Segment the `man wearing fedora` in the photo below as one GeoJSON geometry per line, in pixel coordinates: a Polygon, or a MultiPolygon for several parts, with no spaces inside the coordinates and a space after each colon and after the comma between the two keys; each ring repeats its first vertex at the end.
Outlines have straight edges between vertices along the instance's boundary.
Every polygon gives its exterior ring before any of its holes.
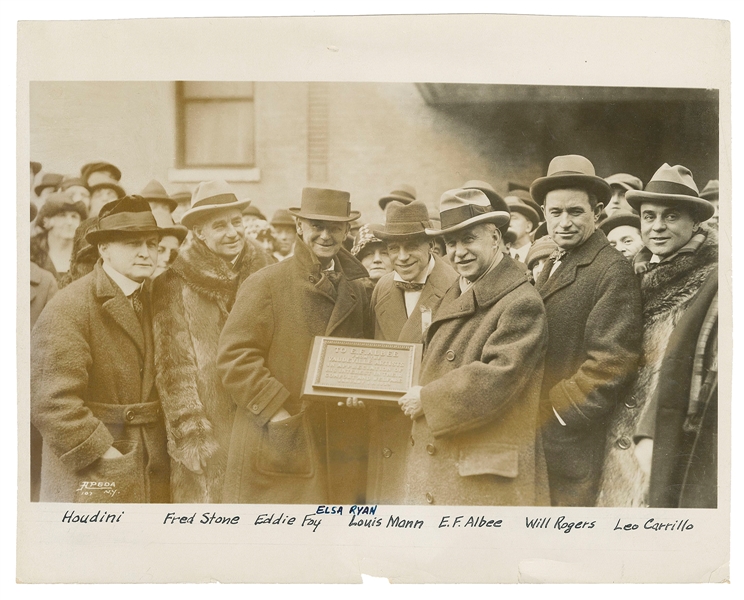
{"type": "Polygon", "coordinates": [[[510,255],[519,262],[526,263],[526,258],[532,245],[532,239],[531,234],[536,230],[540,223],[540,217],[537,210],[532,206],[534,202],[527,191],[515,190],[508,194],[504,200],[509,208],[511,215],[509,229],[513,234],[515,239],[510,245],[510,255]]]}
{"type": "Polygon", "coordinates": [[[642,181],[636,176],[626,173],[616,173],[604,179],[610,186],[612,194],[610,199],[606,204],[604,208],[608,217],[611,217],[615,212],[619,211],[634,212],[626,197],[627,192],[631,190],[639,190],[643,189],[642,181]]]}
{"type": "Polygon", "coordinates": [[[427,231],[431,235],[444,235],[449,260],[460,277],[447,290],[427,330],[419,385],[412,388],[398,401],[405,414],[413,420],[402,498],[408,504],[473,505],[543,505],[549,503],[544,458],[537,429],[540,385],[548,331],[542,301],[518,263],[501,251],[501,229],[509,224],[509,210],[494,211],[485,193],[475,189],[458,189],[445,192],[440,201],[441,230],[427,231]]]}
{"type": "Polygon", "coordinates": [[[88,242],[97,246],[101,257],[93,272],[75,281],[55,295],[39,317],[31,339],[31,418],[43,437],[41,500],[65,502],[169,502],[168,463],[165,431],[159,399],[156,391],[148,279],[155,267],[159,229],[146,201],[137,197],[126,197],[109,205],[101,212],[98,228],[87,233],[88,242]]]}
{"type": "Polygon", "coordinates": [[[170,268],[153,283],[153,323],[155,342],[156,383],[162,400],[171,458],[171,492],[173,502],[194,503],[221,503],[235,405],[224,390],[216,364],[219,336],[234,302],[240,284],[252,274],[270,263],[268,255],[244,235],[242,211],[251,201],[240,201],[225,181],[211,181],[198,184],[192,198],[192,208],[181,216],[182,229],[190,231],[170,268]]]}
{"type": "MultiPolygon", "coordinates": [[[[406,205],[393,201],[387,207],[385,225],[373,230],[374,235],[385,243],[394,271],[382,277],[373,291],[371,303],[375,326],[375,339],[381,340],[423,343],[423,336],[446,292],[457,279],[457,273],[445,260],[433,254],[433,239],[425,230],[431,228],[427,206],[419,200],[406,205]]],[[[370,405],[370,441],[367,503],[400,504],[404,498],[400,497],[408,447],[410,448],[411,421],[396,405],[370,405]]]]}
{"type": "MultiPolygon", "coordinates": [[[[643,306],[643,360],[635,383],[623,403],[618,404],[610,425],[600,504],[606,506],[640,506],[649,504],[649,473],[666,479],[667,489],[660,490],[660,496],[674,496],[684,484],[708,506],[716,504],[715,464],[694,464],[710,449],[710,439],[705,443],[695,438],[704,416],[710,427],[716,428],[710,417],[715,408],[716,370],[715,360],[717,311],[707,318],[717,292],[718,239],[716,230],[703,224],[713,215],[714,207],[699,195],[690,170],[682,166],[663,164],[643,191],[628,191],[627,200],[640,214],[641,234],[645,246],[634,259],[635,270],[640,274],[643,306]],[[656,431],[665,441],[657,448],[656,431]]],[[[714,438],[714,428],[704,434],[714,438]]],[[[715,443],[711,460],[715,462],[715,443]]]]}
{"type": "Polygon", "coordinates": [[[548,260],[536,282],[536,287],[543,299],[547,315],[549,335],[541,397],[541,414],[552,504],[558,506],[593,506],[596,501],[604,457],[608,419],[637,369],[641,342],[641,310],[640,291],[630,263],[610,245],[603,231],[596,228],[596,222],[611,193],[609,183],[595,175],[593,164],[582,155],[557,156],[550,162],[547,175],[534,181],[530,190],[533,198],[543,205],[548,232],[559,248],[548,260]]]}
{"type": "Polygon", "coordinates": [[[273,253],[274,258],[279,262],[287,258],[293,254],[295,243],[297,239],[297,226],[292,213],[285,209],[278,209],[272,217],[271,225],[274,230],[275,249],[273,253]]]}
{"type": "Polygon", "coordinates": [[[301,392],[305,370],[315,336],[369,338],[367,295],[360,280],[368,275],[361,263],[342,247],[350,222],[360,215],[350,209],[350,193],[331,189],[304,188],[301,207],[289,210],[298,221],[294,256],[251,275],[241,287],[221,335],[217,363],[224,384],[237,407],[229,449],[223,501],[235,503],[267,503],[350,504],[363,502],[366,483],[366,415],[360,411],[337,406],[335,401],[303,398],[301,392]]]}

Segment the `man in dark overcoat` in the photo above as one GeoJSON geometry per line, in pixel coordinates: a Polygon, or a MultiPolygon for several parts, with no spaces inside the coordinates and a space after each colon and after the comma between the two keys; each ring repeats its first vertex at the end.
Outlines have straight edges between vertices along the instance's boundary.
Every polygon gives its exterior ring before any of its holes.
{"type": "Polygon", "coordinates": [[[429,234],[444,236],[448,257],[460,276],[446,293],[428,328],[419,386],[414,386],[398,401],[413,423],[402,496],[405,504],[478,505],[543,505],[548,503],[547,478],[538,430],[539,393],[548,331],[542,300],[517,262],[501,251],[501,228],[510,221],[509,209],[494,210],[482,190],[462,189],[445,192],[440,203],[442,229],[429,234]]]}
{"type": "Polygon", "coordinates": [[[351,221],[359,217],[358,211],[351,211],[348,192],[305,187],[300,208],[289,209],[298,219],[298,236],[293,256],[251,275],[240,288],[221,335],[217,364],[225,387],[237,407],[229,449],[223,501],[231,503],[267,503],[350,504],[363,502],[366,479],[366,455],[365,417],[364,412],[336,406],[336,402],[303,398],[301,392],[305,370],[315,336],[364,338],[369,303],[360,279],[368,275],[361,263],[342,247],[351,221]]]}
{"type": "MultiPolygon", "coordinates": [[[[393,201],[387,205],[385,226],[373,230],[374,235],[385,242],[394,271],[382,277],[374,289],[371,302],[375,326],[375,339],[416,343],[423,343],[423,335],[447,290],[457,279],[457,274],[447,262],[433,253],[433,238],[426,233],[426,228],[431,228],[427,206],[418,200],[406,205],[393,201]]],[[[384,404],[370,404],[370,442],[367,499],[368,503],[400,504],[401,498],[397,497],[402,488],[400,483],[410,445],[411,421],[395,403],[391,406],[384,404]]]]}
{"type": "Polygon", "coordinates": [[[595,175],[593,164],[582,155],[557,156],[550,163],[547,176],[534,181],[530,190],[533,198],[543,206],[549,234],[559,247],[546,263],[535,285],[544,301],[548,319],[549,339],[542,390],[542,412],[544,440],[552,504],[558,506],[595,506],[603,463],[608,421],[619,397],[637,371],[642,337],[640,289],[629,262],[610,245],[605,234],[595,226],[604,205],[612,195],[609,184],[595,175]]]}
{"type": "Polygon", "coordinates": [[[169,502],[169,465],[161,406],[156,392],[148,279],[155,267],[160,230],[146,201],[139,197],[126,197],[102,209],[98,229],[87,234],[88,241],[97,246],[102,258],[91,273],[75,281],[55,295],[39,317],[31,336],[31,418],[44,440],[41,479],[41,501],[70,502],[169,502]]]}

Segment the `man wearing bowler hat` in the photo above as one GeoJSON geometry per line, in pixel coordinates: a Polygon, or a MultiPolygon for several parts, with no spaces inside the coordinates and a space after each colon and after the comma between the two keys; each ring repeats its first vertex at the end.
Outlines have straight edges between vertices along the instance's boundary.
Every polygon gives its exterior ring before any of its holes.
{"type": "MultiPolygon", "coordinates": [[[[374,235],[385,243],[394,271],[382,277],[374,289],[371,302],[375,325],[375,339],[382,340],[422,343],[424,334],[447,290],[457,279],[457,273],[444,259],[432,254],[433,239],[425,230],[431,228],[427,206],[419,200],[406,205],[393,201],[387,206],[385,226],[373,229],[374,235]]],[[[410,446],[411,421],[396,405],[370,405],[370,443],[367,503],[399,504],[403,499],[397,495],[402,489],[401,481],[404,471],[407,452],[410,446]]]]}
{"type": "Polygon", "coordinates": [[[542,424],[552,503],[557,506],[593,506],[596,502],[603,461],[608,419],[638,365],[641,341],[641,311],[640,290],[629,261],[611,247],[603,231],[596,228],[596,222],[611,193],[609,183],[595,175],[593,164],[582,155],[557,156],[550,162],[547,175],[534,181],[530,190],[533,198],[543,205],[548,232],[558,247],[546,263],[536,282],[536,287],[543,299],[548,319],[549,339],[541,397],[542,424]]]}
{"type": "Polygon", "coordinates": [[[224,386],[237,406],[229,449],[223,501],[235,503],[268,503],[351,504],[363,502],[366,483],[366,414],[336,405],[335,401],[303,398],[301,392],[305,370],[315,336],[364,338],[369,303],[361,279],[368,275],[361,263],[342,247],[351,223],[360,214],[350,209],[350,193],[331,189],[304,188],[301,207],[289,209],[296,219],[298,236],[293,256],[251,275],[241,287],[220,338],[217,362],[224,386]]]}
{"type": "Polygon", "coordinates": [[[33,330],[31,352],[31,418],[44,440],[41,480],[41,500],[65,502],[166,502],[170,501],[165,430],[159,398],[156,390],[148,279],[155,267],[160,230],[146,201],[139,197],[127,197],[108,205],[101,211],[98,228],[87,233],[87,240],[98,248],[101,258],[91,273],[73,282],[54,296],[40,316],[33,330]]]}
{"type": "Polygon", "coordinates": [[[449,260],[460,277],[448,288],[426,332],[420,386],[414,386],[398,401],[403,411],[413,422],[401,497],[405,503],[451,505],[543,505],[548,503],[546,467],[538,433],[539,391],[548,332],[543,303],[519,264],[501,251],[501,229],[509,223],[509,210],[494,211],[484,191],[473,189],[458,189],[445,192],[440,201],[441,230],[427,231],[430,235],[444,235],[449,260]]]}

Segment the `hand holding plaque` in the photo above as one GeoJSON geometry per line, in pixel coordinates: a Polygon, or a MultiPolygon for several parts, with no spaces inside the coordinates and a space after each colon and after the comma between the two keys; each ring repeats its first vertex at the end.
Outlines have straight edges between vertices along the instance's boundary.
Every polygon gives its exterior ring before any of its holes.
{"type": "Polygon", "coordinates": [[[307,366],[303,388],[303,396],[357,398],[397,402],[409,389],[417,384],[422,354],[422,344],[347,338],[334,338],[317,336],[307,366]]]}

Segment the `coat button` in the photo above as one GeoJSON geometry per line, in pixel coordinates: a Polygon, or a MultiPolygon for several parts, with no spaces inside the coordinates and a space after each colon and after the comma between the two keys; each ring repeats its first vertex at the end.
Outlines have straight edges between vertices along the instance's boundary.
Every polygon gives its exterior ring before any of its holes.
{"type": "Polygon", "coordinates": [[[258,404],[254,404],[251,406],[251,410],[254,412],[258,412],[259,408],[258,404]]]}
{"type": "Polygon", "coordinates": [[[455,352],[452,350],[448,350],[445,355],[446,359],[449,361],[453,361],[455,358],[455,352]]]}
{"type": "Polygon", "coordinates": [[[386,447],[385,446],[382,453],[385,458],[389,458],[391,457],[393,453],[392,450],[386,447]]]}
{"type": "Polygon", "coordinates": [[[638,406],[637,400],[636,400],[635,396],[632,396],[632,397],[625,401],[624,404],[626,407],[630,409],[635,408],[638,406]]]}
{"type": "Polygon", "coordinates": [[[413,436],[410,436],[410,442],[412,447],[415,446],[415,441],[413,436]]]}
{"type": "Polygon", "coordinates": [[[426,452],[430,455],[435,455],[437,451],[437,448],[432,444],[427,444],[426,447],[426,452]]]}
{"type": "Polygon", "coordinates": [[[619,448],[625,450],[630,448],[631,446],[631,440],[627,437],[622,437],[618,439],[616,443],[619,448]]]}
{"type": "Polygon", "coordinates": [[[315,283],[316,282],[316,278],[314,276],[310,276],[309,279],[309,280],[311,283],[315,283]]]}
{"type": "Polygon", "coordinates": [[[426,498],[427,503],[432,504],[434,503],[434,499],[432,495],[431,494],[427,492],[425,496],[426,498]]]}
{"type": "Polygon", "coordinates": [[[125,414],[125,418],[127,421],[131,421],[134,420],[135,416],[134,411],[130,409],[131,410],[127,410],[125,414]]]}

